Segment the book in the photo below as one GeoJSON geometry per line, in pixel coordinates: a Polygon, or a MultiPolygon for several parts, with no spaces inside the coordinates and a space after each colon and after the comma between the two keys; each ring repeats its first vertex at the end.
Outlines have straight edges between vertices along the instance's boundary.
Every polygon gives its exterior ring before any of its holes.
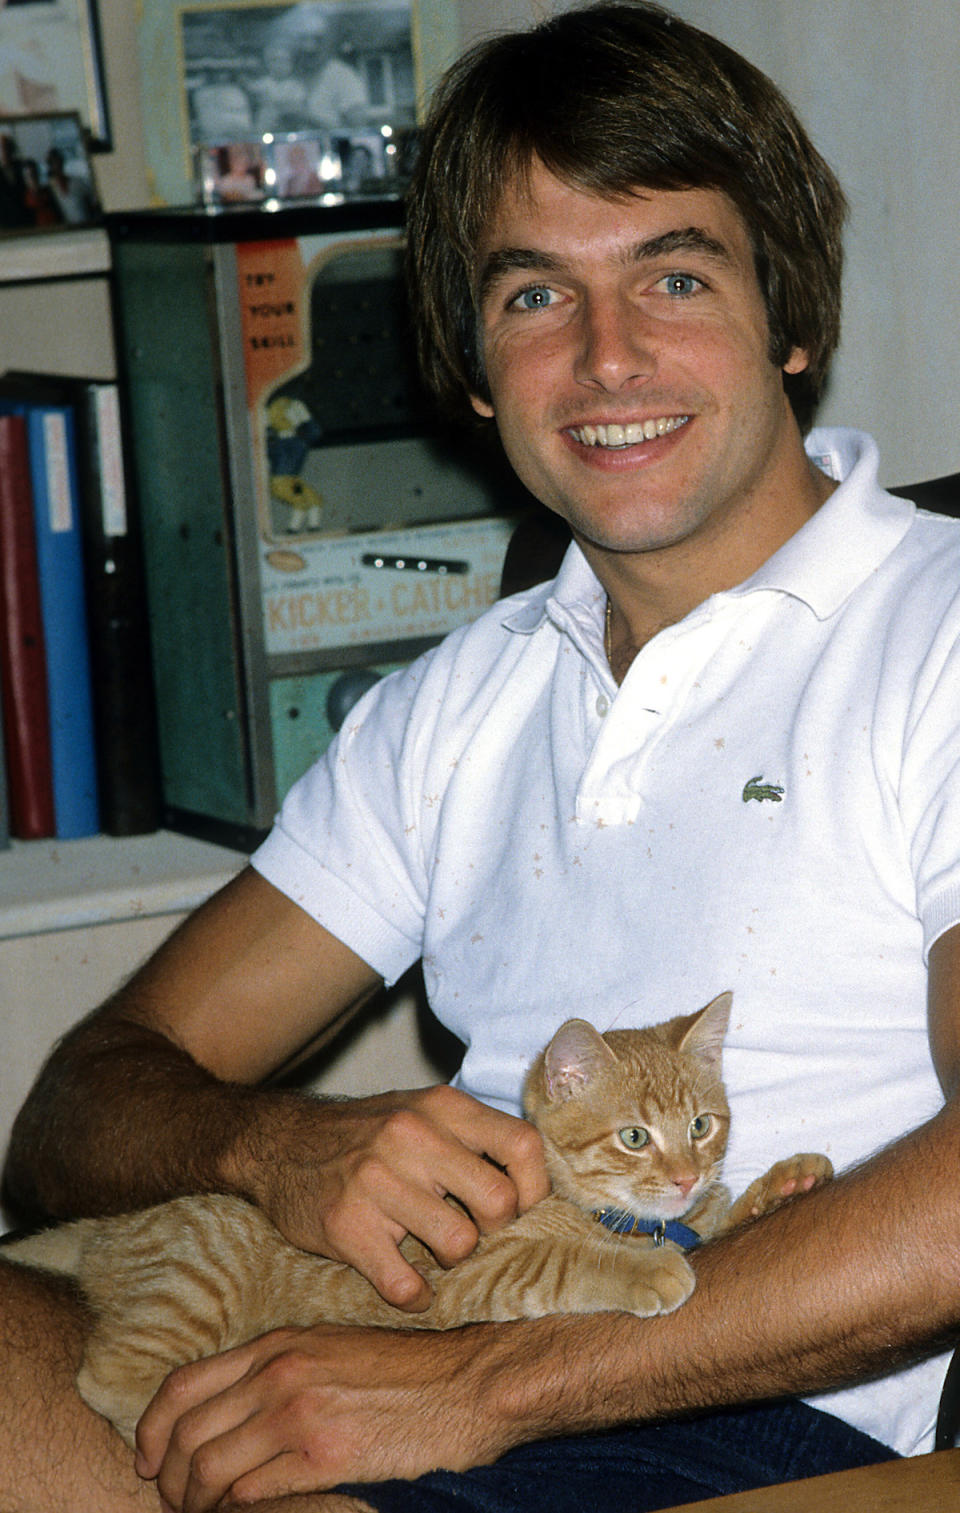
{"type": "Polygon", "coordinates": [[[81,515],[86,579],[101,828],[113,836],[149,833],[159,828],[162,820],[161,781],[145,575],[137,518],[125,464],[118,387],[114,382],[74,379],[81,444],[81,515]]]}
{"type": "Polygon", "coordinates": [[[44,839],[55,835],[52,765],[45,650],[36,553],[31,476],[26,420],[22,415],[0,414],[0,684],[6,764],[9,833],[20,839],[44,839]]]}
{"type": "Polygon", "coordinates": [[[55,827],[56,838],[71,839],[98,833],[99,824],[91,678],[79,506],[76,422],[72,404],[59,402],[58,395],[5,378],[0,381],[0,413],[22,415],[26,422],[41,613],[45,646],[55,827]]]}
{"type": "Polygon", "coordinates": [[[162,822],[161,782],[146,584],[139,523],[126,457],[118,386],[114,381],[82,376],[51,375],[14,370],[0,382],[20,386],[22,392],[73,408],[78,463],[80,518],[86,596],[100,828],[114,837],[154,832],[162,822]]]}

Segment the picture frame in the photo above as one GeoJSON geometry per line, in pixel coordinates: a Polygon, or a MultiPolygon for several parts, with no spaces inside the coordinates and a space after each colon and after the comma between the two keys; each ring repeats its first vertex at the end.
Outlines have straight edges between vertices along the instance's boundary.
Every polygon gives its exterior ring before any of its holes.
{"type": "Polygon", "coordinates": [[[18,234],[64,230],[97,225],[103,215],[88,150],[88,132],[77,111],[29,115],[0,115],[0,233],[18,234]]]}
{"type": "Polygon", "coordinates": [[[142,97],[151,192],[156,205],[187,204],[197,197],[195,157],[200,148],[262,139],[263,133],[297,135],[372,131],[385,126],[408,132],[419,118],[434,82],[460,50],[456,0],[151,0],[140,25],[142,97]],[[330,115],[319,101],[325,51],[336,59],[336,100],[330,115]],[[286,55],[275,68],[273,54],[285,51],[286,55]]]}
{"type": "Polygon", "coordinates": [[[208,207],[263,204],[269,207],[302,199],[363,197],[386,198],[398,196],[409,179],[417,147],[417,127],[360,127],[321,132],[270,133],[250,140],[199,143],[193,147],[195,200],[208,207]]]}
{"type": "Polygon", "coordinates": [[[50,116],[71,111],[77,112],[87,134],[90,150],[107,151],[112,146],[96,0],[8,0],[0,6],[0,116],[50,116]]]}

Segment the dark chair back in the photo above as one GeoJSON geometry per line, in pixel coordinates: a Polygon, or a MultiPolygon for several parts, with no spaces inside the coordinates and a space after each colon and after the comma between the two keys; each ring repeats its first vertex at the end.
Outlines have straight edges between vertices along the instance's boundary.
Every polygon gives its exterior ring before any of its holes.
{"type": "Polygon", "coordinates": [[[960,473],[954,473],[913,485],[891,488],[889,492],[912,500],[921,508],[960,518],[960,473]]]}
{"type": "MultiPolygon", "coordinates": [[[[533,505],[522,517],[512,535],[503,565],[500,590],[501,598],[554,577],[570,540],[569,528],[556,514],[540,505],[533,505]]],[[[960,518],[960,472],[916,484],[891,488],[890,492],[912,500],[920,507],[960,518]]]]}

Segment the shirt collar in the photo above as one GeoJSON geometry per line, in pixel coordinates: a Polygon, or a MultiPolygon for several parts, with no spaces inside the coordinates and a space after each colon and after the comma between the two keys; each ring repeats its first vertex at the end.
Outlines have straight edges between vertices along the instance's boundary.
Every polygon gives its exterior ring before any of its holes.
{"type": "Polygon", "coordinates": [[[875,442],[864,433],[838,428],[812,430],[805,442],[808,456],[840,485],[809,521],[743,584],[731,591],[735,595],[770,589],[790,594],[808,605],[818,619],[825,620],[835,613],[863,581],[873,573],[902,540],[917,513],[914,504],[881,490],[877,480],[879,457],[875,442]]]}
{"type": "MultiPolygon", "coordinates": [[[[914,504],[881,490],[877,480],[879,456],[875,441],[864,433],[841,428],[815,428],[805,442],[807,455],[840,485],[815,515],[748,579],[729,592],[737,596],[769,589],[791,595],[806,603],[819,620],[829,618],[902,540],[916,513],[914,504]]],[[[577,626],[594,641],[599,626],[601,635],[606,594],[575,543],[567,551],[556,579],[525,593],[520,603],[503,620],[506,629],[530,634],[548,618],[566,630],[577,626]]]]}
{"type": "Polygon", "coordinates": [[[508,629],[528,633],[535,630],[548,618],[556,620],[558,611],[565,621],[568,614],[576,619],[602,623],[606,599],[606,594],[576,543],[571,543],[563,559],[556,579],[522,593],[519,604],[502,621],[508,629]]]}

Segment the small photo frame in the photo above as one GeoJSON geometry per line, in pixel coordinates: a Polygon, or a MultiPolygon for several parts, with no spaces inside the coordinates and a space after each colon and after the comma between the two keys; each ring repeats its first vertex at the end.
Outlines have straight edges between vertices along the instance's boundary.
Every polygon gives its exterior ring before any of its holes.
{"type": "Polygon", "coordinates": [[[193,148],[196,198],[204,205],[215,206],[314,199],[399,196],[408,180],[415,152],[417,128],[397,129],[384,125],[378,129],[313,133],[268,134],[255,140],[199,144],[193,148]]]}
{"type": "Polygon", "coordinates": [[[205,205],[254,204],[264,201],[268,192],[266,184],[269,167],[263,143],[259,141],[199,144],[194,150],[197,198],[205,205]]]}
{"type": "Polygon", "coordinates": [[[94,225],[100,222],[103,214],[89,157],[86,134],[77,111],[28,116],[0,116],[0,232],[28,232],[94,225]]]}

